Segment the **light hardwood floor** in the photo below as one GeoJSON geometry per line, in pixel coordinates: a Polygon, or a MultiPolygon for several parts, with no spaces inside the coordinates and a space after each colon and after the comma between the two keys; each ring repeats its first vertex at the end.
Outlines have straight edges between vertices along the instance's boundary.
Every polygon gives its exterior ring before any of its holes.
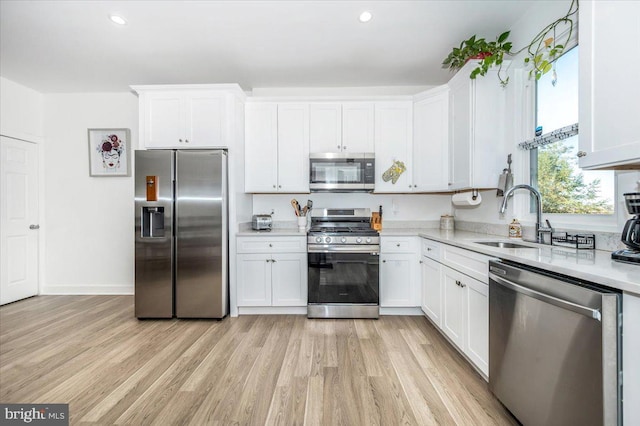
{"type": "Polygon", "coordinates": [[[488,391],[486,383],[423,317],[383,317],[378,320],[309,320],[302,316],[244,316],[221,321],[185,320],[138,321],[133,314],[133,298],[129,296],[41,296],[0,307],[0,402],[70,403],[71,424],[171,424],[392,425],[475,425],[518,424],[488,391]]]}

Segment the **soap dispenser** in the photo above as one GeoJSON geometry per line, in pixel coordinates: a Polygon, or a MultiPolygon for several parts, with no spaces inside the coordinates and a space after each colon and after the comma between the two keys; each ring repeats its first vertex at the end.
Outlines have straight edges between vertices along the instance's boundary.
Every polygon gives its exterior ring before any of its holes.
{"type": "Polygon", "coordinates": [[[509,237],[512,238],[521,238],[522,236],[522,227],[518,220],[514,218],[512,222],[509,225],[509,237]]]}

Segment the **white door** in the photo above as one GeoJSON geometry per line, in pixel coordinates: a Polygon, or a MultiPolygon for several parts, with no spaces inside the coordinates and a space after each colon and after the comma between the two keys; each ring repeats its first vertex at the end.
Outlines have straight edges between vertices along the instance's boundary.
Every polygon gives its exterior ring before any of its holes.
{"type": "Polygon", "coordinates": [[[375,132],[374,136],[375,144],[375,192],[411,192],[413,187],[411,176],[413,172],[411,163],[412,155],[412,102],[380,102],[375,104],[375,132]],[[382,177],[385,171],[393,165],[395,160],[404,163],[406,169],[394,183],[390,180],[385,182],[382,177]]]}
{"type": "Polygon", "coordinates": [[[439,263],[426,257],[422,257],[422,298],[421,307],[423,311],[437,326],[442,327],[441,303],[442,299],[441,267],[439,263]]]}
{"type": "Polygon", "coordinates": [[[342,104],[342,151],[352,153],[370,153],[374,152],[374,103],[370,102],[347,102],[342,104]]]}
{"type": "Polygon", "coordinates": [[[36,144],[0,136],[0,301],[1,305],[38,294],[38,148],[36,144]]]}
{"type": "Polygon", "coordinates": [[[217,93],[207,93],[199,95],[192,95],[188,96],[185,102],[186,133],[185,148],[218,147],[225,147],[228,145],[224,133],[226,120],[225,111],[225,104],[226,98],[225,94],[217,93]]]}
{"type": "Polygon", "coordinates": [[[239,254],[237,257],[237,300],[238,306],[271,306],[272,301],[271,296],[272,291],[271,286],[271,267],[272,263],[270,254],[239,254]]]}
{"type": "Polygon", "coordinates": [[[489,290],[488,285],[469,277],[465,277],[461,281],[465,295],[466,315],[467,329],[466,335],[464,351],[467,355],[482,372],[488,375],[489,339],[489,309],[488,296],[489,290]]]}
{"type": "Polygon", "coordinates": [[[444,295],[443,300],[443,319],[442,328],[445,333],[460,349],[464,350],[464,293],[461,281],[466,276],[446,266],[441,267],[443,291],[444,295]]]}
{"type": "Polygon", "coordinates": [[[449,96],[447,88],[438,88],[429,92],[428,98],[422,100],[414,105],[413,173],[413,179],[414,191],[446,191],[448,187],[448,148],[449,144],[448,135],[448,104],[449,96]]]}
{"type": "Polygon", "coordinates": [[[278,105],[278,191],[292,193],[309,193],[309,104],[287,103],[278,105]]]}
{"type": "Polygon", "coordinates": [[[410,254],[382,254],[380,268],[380,303],[381,307],[410,307],[418,305],[414,302],[413,279],[413,266],[414,255],[410,254]]]}
{"type": "Polygon", "coordinates": [[[319,103],[310,105],[309,127],[310,141],[310,153],[336,153],[342,151],[342,143],[341,139],[342,125],[341,104],[337,103],[319,103]]]}
{"type": "Polygon", "coordinates": [[[181,148],[185,146],[185,139],[188,139],[184,129],[185,125],[183,117],[184,103],[184,96],[182,93],[170,92],[165,93],[153,93],[145,94],[144,109],[145,136],[144,145],[148,148],[181,148]]]}
{"type": "Polygon", "coordinates": [[[307,253],[292,253],[290,254],[272,254],[272,306],[307,306],[307,253]]]}
{"type": "Polygon", "coordinates": [[[471,185],[471,148],[472,116],[471,112],[472,92],[473,82],[469,80],[465,75],[448,84],[450,88],[449,105],[450,114],[449,117],[449,137],[450,141],[449,150],[449,176],[448,189],[451,190],[469,188],[471,185]]]}
{"type": "Polygon", "coordinates": [[[277,192],[278,167],[278,122],[277,103],[248,103],[245,108],[245,192],[257,193],[262,192],[277,192]]]}

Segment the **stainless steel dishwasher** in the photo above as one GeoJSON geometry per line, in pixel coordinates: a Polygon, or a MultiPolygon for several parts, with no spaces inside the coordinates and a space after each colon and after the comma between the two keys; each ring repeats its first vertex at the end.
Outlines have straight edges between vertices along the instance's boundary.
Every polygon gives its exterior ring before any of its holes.
{"type": "Polygon", "coordinates": [[[621,425],[621,325],[620,318],[621,306],[620,293],[569,277],[556,275],[530,267],[505,261],[489,261],[489,388],[523,425],[621,425]]]}

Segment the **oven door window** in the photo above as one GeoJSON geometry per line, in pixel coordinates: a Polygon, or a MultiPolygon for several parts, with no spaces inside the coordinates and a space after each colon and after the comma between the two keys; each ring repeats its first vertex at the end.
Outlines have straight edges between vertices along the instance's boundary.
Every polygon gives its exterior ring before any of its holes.
{"type": "Polygon", "coordinates": [[[315,183],[338,184],[345,183],[349,184],[360,183],[364,182],[363,173],[363,162],[358,160],[354,161],[330,159],[332,160],[311,160],[310,167],[310,183],[315,183]]]}
{"type": "Polygon", "coordinates": [[[379,264],[379,256],[366,253],[308,253],[308,279],[309,283],[308,294],[309,303],[332,304],[379,304],[378,270],[379,264]]]}

